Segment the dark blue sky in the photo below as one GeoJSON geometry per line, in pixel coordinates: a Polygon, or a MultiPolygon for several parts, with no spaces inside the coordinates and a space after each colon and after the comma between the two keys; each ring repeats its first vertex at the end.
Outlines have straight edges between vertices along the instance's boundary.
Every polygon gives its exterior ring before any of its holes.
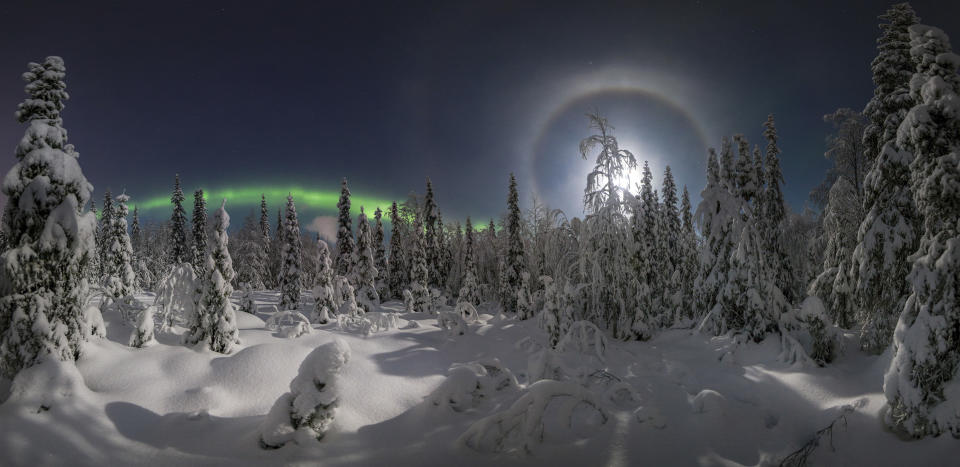
{"type": "MultiPolygon", "coordinates": [[[[799,208],[826,169],[822,145],[828,129],[821,116],[843,106],[861,109],[872,94],[869,65],[875,54],[878,17],[888,2],[636,2],[385,2],[381,3],[193,2],[23,2],[0,4],[0,106],[10,117],[0,121],[0,147],[9,149],[4,171],[13,163],[13,149],[24,130],[11,116],[24,95],[20,76],[27,62],[58,54],[66,59],[70,100],[63,116],[87,177],[98,188],[126,189],[137,200],[168,193],[174,173],[181,173],[186,189],[296,184],[320,190],[337,190],[340,177],[348,177],[355,192],[382,199],[404,198],[410,189],[422,192],[424,176],[432,177],[441,209],[450,217],[497,215],[505,206],[507,173],[516,172],[525,203],[535,188],[547,203],[578,215],[586,165],[578,160],[576,141],[589,134],[583,112],[595,107],[610,117],[624,146],[651,160],[657,180],[668,163],[696,197],[703,185],[704,144],[718,145],[720,136],[740,131],[758,143],[766,114],[775,113],[780,132],[788,202],[799,208]]],[[[912,3],[924,21],[960,38],[960,2],[926,1],[912,3]]]]}

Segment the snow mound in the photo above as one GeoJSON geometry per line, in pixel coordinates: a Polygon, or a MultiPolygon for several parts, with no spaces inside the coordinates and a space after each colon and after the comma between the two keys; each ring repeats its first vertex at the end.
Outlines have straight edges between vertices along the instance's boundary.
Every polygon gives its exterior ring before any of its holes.
{"type": "Polygon", "coordinates": [[[519,389],[516,378],[510,370],[502,365],[497,358],[485,361],[473,362],[465,364],[456,364],[450,368],[447,379],[428,397],[428,401],[435,406],[446,406],[456,412],[460,412],[477,407],[499,393],[512,393],[519,389]]]}

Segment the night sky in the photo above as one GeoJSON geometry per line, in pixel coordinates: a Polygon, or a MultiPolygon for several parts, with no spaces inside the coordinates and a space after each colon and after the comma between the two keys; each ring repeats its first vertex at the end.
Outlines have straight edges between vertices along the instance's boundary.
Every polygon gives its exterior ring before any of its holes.
{"type": "MultiPolygon", "coordinates": [[[[348,177],[358,205],[405,198],[409,190],[424,191],[424,177],[431,176],[441,210],[447,219],[496,217],[505,207],[508,173],[516,173],[525,206],[533,195],[573,216],[582,214],[581,196],[589,163],[579,160],[577,142],[589,134],[585,112],[595,108],[610,119],[623,146],[651,163],[657,184],[667,163],[697,199],[704,182],[705,146],[719,146],[720,136],[740,132],[758,144],[766,114],[775,113],[780,133],[788,203],[799,209],[828,166],[822,155],[828,127],[821,117],[841,106],[860,110],[873,93],[869,65],[875,55],[878,19],[888,2],[655,2],[578,3],[488,2],[283,3],[65,2],[18,1],[0,5],[0,116],[0,148],[7,148],[3,172],[14,163],[13,149],[25,130],[12,115],[25,96],[20,78],[28,62],[59,54],[66,60],[69,100],[63,117],[87,177],[95,186],[98,206],[105,188],[129,193],[154,218],[169,218],[168,198],[175,172],[180,174],[187,192],[202,186],[218,196],[229,190],[228,208],[238,223],[265,190],[274,210],[290,188],[301,194],[301,224],[333,211],[341,177],[348,177]]],[[[921,19],[960,40],[960,2],[912,1],[921,19]]]]}

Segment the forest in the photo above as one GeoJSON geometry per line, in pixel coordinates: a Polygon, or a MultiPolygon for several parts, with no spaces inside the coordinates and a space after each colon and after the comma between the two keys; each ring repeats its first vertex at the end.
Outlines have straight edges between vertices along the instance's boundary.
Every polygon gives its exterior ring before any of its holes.
{"type": "Polygon", "coordinates": [[[780,140],[774,115],[708,149],[702,187],[678,186],[669,164],[660,175],[617,140],[615,125],[598,110],[586,110],[579,154],[594,165],[584,179],[582,216],[569,215],[534,197],[522,210],[518,178],[504,174],[504,209],[497,219],[444,219],[431,182],[388,206],[356,206],[346,177],[341,182],[336,239],[324,238],[301,227],[295,197],[261,200],[260,208],[231,223],[231,199],[209,199],[202,189],[194,190],[191,214],[182,177],[173,173],[168,220],[143,220],[134,198],[106,190],[97,204],[61,115],[67,100],[65,62],[55,55],[27,66],[26,95],[15,114],[25,130],[5,179],[0,272],[0,445],[14,464],[186,463],[193,464],[326,462],[332,465],[429,465],[441,463],[610,464],[850,465],[948,464],[960,434],[960,62],[942,30],[922,24],[909,4],[897,4],[883,15],[871,70],[875,93],[862,111],[843,108],[823,117],[832,129],[824,144],[831,167],[799,212],[785,202],[780,140]],[[742,440],[725,439],[730,423],[743,423],[742,440]],[[639,170],[639,183],[625,183],[627,174],[639,170]]]}

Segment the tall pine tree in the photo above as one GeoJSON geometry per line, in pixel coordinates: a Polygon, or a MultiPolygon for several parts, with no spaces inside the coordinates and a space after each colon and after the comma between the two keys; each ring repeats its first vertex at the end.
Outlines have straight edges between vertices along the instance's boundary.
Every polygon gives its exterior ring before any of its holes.
{"type": "Polygon", "coordinates": [[[341,194],[337,204],[338,212],[337,251],[336,264],[336,273],[341,276],[350,277],[351,268],[353,260],[354,246],[354,240],[352,230],[352,220],[350,214],[350,192],[347,186],[347,179],[343,177],[341,185],[341,194]]]}
{"type": "Polygon", "coordinates": [[[188,245],[186,235],[186,214],[183,206],[184,196],[181,187],[181,185],[178,173],[175,177],[174,191],[171,196],[171,202],[173,205],[173,212],[171,217],[170,244],[170,254],[169,261],[173,266],[193,260],[188,254],[188,245]]]}
{"type": "Polygon", "coordinates": [[[280,265],[278,281],[280,292],[280,310],[296,310],[299,305],[300,294],[303,282],[302,274],[301,235],[295,204],[292,195],[288,195],[287,199],[285,220],[282,227],[282,234],[277,234],[281,240],[280,265]]]}
{"type": "Polygon", "coordinates": [[[194,207],[192,219],[192,225],[193,241],[192,262],[197,273],[201,275],[205,269],[206,257],[207,256],[206,233],[206,203],[202,189],[197,189],[194,194],[194,207]]]}

